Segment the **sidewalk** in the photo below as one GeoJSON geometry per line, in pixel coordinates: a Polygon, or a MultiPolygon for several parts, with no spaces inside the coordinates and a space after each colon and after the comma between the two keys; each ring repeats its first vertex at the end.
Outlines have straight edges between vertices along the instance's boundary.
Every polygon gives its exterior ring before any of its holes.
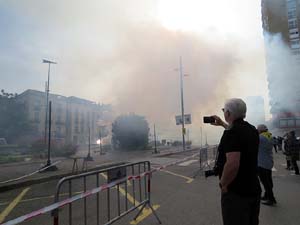
{"type": "MultiPolygon", "coordinates": [[[[59,179],[65,176],[71,175],[74,161],[72,156],[72,158],[52,158],[50,163],[55,163],[59,161],[57,165],[58,170],[54,171],[50,171],[39,173],[39,172],[27,177],[21,178],[22,176],[27,175],[39,170],[45,165],[47,160],[40,160],[18,163],[0,164],[0,171],[2,171],[0,175],[0,192],[10,190],[18,187],[31,185],[32,184],[45,182],[56,179],[59,179]],[[22,178],[15,181],[5,182],[13,179],[22,178]]],[[[181,148],[174,148],[170,149],[160,149],[160,154],[153,154],[153,150],[143,151],[130,151],[126,152],[118,151],[112,151],[105,154],[101,155],[97,152],[91,151],[91,156],[93,157],[93,161],[86,161],[87,170],[83,171],[88,171],[98,169],[109,166],[118,165],[126,162],[141,161],[149,159],[149,157],[160,157],[180,152],[182,151],[181,148]]],[[[83,164],[83,158],[87,156],[88,151],[81,151],[76,154],[77,160],[78,169],[78,173],[82,172],[83,164]]]]}

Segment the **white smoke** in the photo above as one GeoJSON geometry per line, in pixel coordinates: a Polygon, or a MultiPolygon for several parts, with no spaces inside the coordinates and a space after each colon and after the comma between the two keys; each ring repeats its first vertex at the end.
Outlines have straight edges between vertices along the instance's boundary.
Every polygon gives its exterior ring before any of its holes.
{"type": "Polygon", "coordinates": [[[192,114],[193,125],[189,126],[191,131],[191,138],[199,142],[200,126],[208,133],[208,141],[216,142],[220,137],[214,133],[222,130],[214,127],[204,126],[201,122],[204,115],[218,114],[222,116],[221,108],[225,99],[231,97],[243,97],[250,95],[264,94],[266,89],[264,59],[261,40],[251,42],[231,35],[224,35],[214,29],[208,30],[206,34],[171,30],[164,27],[155,18],[156,1],[142,0],[125,1],[108,0],[100,1],[92,0],[87,3],[80,1],[45,1],[29,0],[25,2],[13,1],[6,3],[13,13],[27,21],[29,27],[23,27],[27,31],[20,50],[24,56],[22,65],[18,60],[9,66],[19,65],[25,71],[34,71],[27,76],[33,76],[36,86],[30,88],[43,90],[47,71],[45,65],[40,64],[41,59],[45,57],[58,61],[58,65],[52,68],[50,88],[52,92],[69,96],[73,95],[103,103],[112,103],[118,113],[134,112],[145,116],[151,124],[156,123],[158,134],[165,138],[180,138],[180,128],[175,126],[175,115],[180,115],[180,95],[179,74],[175,69],[179,67],[179,56],[183,58],[184,73],[189,74],[184,79],[185,112],[192,114]]]}

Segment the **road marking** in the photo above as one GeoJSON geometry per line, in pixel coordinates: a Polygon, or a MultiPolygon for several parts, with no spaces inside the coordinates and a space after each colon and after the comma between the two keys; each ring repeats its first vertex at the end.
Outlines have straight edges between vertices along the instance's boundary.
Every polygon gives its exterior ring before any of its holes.
{"type": "MultiPolygon", "coordinates": [[[[152,210],[147,208],[144,208],[141,214],[134,220],[130,222],[131,225],[135,225],[139,223],[150,215],[152,214],[152,210]]],[[[127,192],[127,197],[128,201],[134,204],[134,201],[136,205],[141,204],[136,200],[127,192]]],[[[126,196],[126,191],[121,187],[119,187],[119,192],[124,196],[126,196]]],[[[161,206],[159,205],[153,205],[153,209],[155,210],[159,208],[161,206]]],[[[106,175],[102,173],[101,174],[105,179],[107,179],[107,175],[106,175]]],[[[141,206],[137,208],[141,209],[143,207],[141,206]]]]}
{"type": "Polygon", "coordinates": [[[2,223],[9,214],[16,206],[22,199],[27,192],[28,192],[30,188],[27,188],[25,189],[10,203],[0,215],[0,223],[2,223]]]}
{"type": "Polygon", "coordinates": [[[187,166],[195,162],[198,162],[198,160],[189,160],[187,161],[186,161],[177,165],[181,166],[187,166]]]}
{"type": "MultiPolygon", "coordinates": [[[[42,196],[33,198],[25,199],[22,200],[18,203],[21,203],[33,201],[45,199],[54,198],[54,195],[49,195],[51,196],[42,196]]],[[[11,202],[2,202],[1,204],[0,202],[0,206],[7,205],[11,202]]],[[[72,194],[74,195],[84,193],[81,191],[79,192],[73,192],[72,194]]],[[[68,193],[63,193],[58,196],[66,196],[70,194],[68,193]]]]}
{"type": "MultiPolygon", "coordinates": [[[[136,220],[132,220],[130,223],[131,225],[135,225],[139,223],[147,217],[152,214],[152,210],[151,209],[147,209],[145,207],[139,217],[138,216],[136,220]]],[[[153,205],[153,209],[156,210],[161,206],[158,205],[153,205]]],[[[139,208],[141,208],[140,206],[139,208]]]]}
{"type": "Polygon", "coordinates": [[[193,182],[194,179],[183,175],[177,174],[173,172],[166,170],[161,170],[161,171],[175,176],[180,177],[186,180],[187,180],[186,183],[190,183],[193,182]]]}

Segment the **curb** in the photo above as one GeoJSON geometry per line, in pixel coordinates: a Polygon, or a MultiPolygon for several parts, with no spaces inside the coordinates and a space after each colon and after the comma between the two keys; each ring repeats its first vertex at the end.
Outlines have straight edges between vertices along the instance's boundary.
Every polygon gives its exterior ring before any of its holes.
{"type": "MultiPolygon", "coordinates": [[[[0,193],[23,187],[30,186],[36,184],[44,183],[52,180],[56,180],[64,177],[76,174],[80,174],[78,173],[74,173],[71,172],[67,173],[60,174],[44,177],[28,180],[16,183],[8,184],[9,185],[4,185],[0,187],[0,193]]],[[[83,173],[102,169],[108,168],[110,167],[117,166],[125,164],[125,162],[119,162],[115,163],[110,163],[99,166],[89,169],[88,169],[83,173]]]]}
{"type": "Polygon", "coordinates": [[[195,151],[200,149],[200,147],[196,148],[192,148],[184,151],[180,150],[182,151],[176,151],[172,152],[164,153],[157,155],[153,156],[156,157],[168,156],[176,154],[180,154],[188,152],[195,151]]]}

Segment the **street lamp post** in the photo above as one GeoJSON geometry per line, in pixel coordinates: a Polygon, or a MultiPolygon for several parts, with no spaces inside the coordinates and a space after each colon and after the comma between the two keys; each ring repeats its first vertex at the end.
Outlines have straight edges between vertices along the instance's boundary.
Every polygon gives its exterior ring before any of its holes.
{"type": "Polygon", "coordinates": [[[51,131],[52,117],[51,119],[52,111],[52,103],[50,100],[49,105],[49,129],[48,136],[49,134],[48,139],[48,153],[47,162],[46,166],[50,166],[51,164],[50,152],[51,146],[51,131]]]}
{"type": "Polygon", "coordinates": [[[202,150],[202,125],[200,128],[200,140],[201,146],[200,144],[202,150]]]}
{"type": "Polygon", "coordinates": [[[51,163],[51,157],[50,153],[51,147],[51,127],[52,121],[51,119],[52,111],[51,109],[52,103],[50,100],[49,105],[49,129],[48,136],[49,134],[48,139],[48,148],[47,161],[46,165],[45,165],[40,169],[43,169],[39,172],[56,171],[58,168],[56,166],[51,163]]]}
{"type": "Polygon", "coordinates": [[[45,120],[45,127],[44,142],[46,146],[47,143],[47,132],[48,118],[48,114],[49,98],[49,90],[50,74],[50,65],[53,64],[57,64],[57,62],[52,61],[44,59],[43,59],[42,63],[47,63],[48,65],[48,77],[46,89],[46,108],[45,115],[46,113],[45,120]]]}
{"type": "Polygon", "coordinates": [[[48,122],[49,124],[49,129],[48,136],[49,134],[48,141],[48,154],[47,161],[46,165],[41,168],[47,168],[41,171],[45,172],[48,171],[53,171],[57,170],[57,168],[56,166],[51,164],[50,152],[51,144],[51,101],[50,104],[50,108],[49,105],[49,91],[50,73],[50,65],[53,64],[57,64],[56,62],[44,59],[43,59],[42,63],[47,63],[48,65],[48,77],[46,89],[46,101],[45,120],[45,126],[44,141],[45,147],[47,144],[47,134],[48,122]],[[49,115],[49,121],[48,118],[48,113],[49,115]]]}
{"type": "Polygon", "coordinates": [[[156,136],[156,132],[155,123],[154,125],[154,153],[157,154],[158,153],[157,149],[156,136]]]}
{"type": "Polygon", "coordinates": [[[184,105],[183,88],[183,73],[182,62],[182,58],[180,55],[179,65],[180,81],[181,98],[181,109],[182,125],[182,137],[183,147],[183,151],[185,151],[185,129],[184,112],[184,105]]]}
{"type": "Polygon", "coordinates": [[[100,127],[99,134],[99,149],[100,155],[101,155],[105,154],[102,152],[102,140],[101,129],[100,127]]]}
{"type": "Polygon", "coordinates": [[[88,145],[88,155],[86,156],[86,160],[89,161],[93,161],[93,158],[91,157],[90,150],[90,142],[91,140],[90,135],[91,137],[90,130],[90,124],[89,126],[89,130],[88,145]]]}

